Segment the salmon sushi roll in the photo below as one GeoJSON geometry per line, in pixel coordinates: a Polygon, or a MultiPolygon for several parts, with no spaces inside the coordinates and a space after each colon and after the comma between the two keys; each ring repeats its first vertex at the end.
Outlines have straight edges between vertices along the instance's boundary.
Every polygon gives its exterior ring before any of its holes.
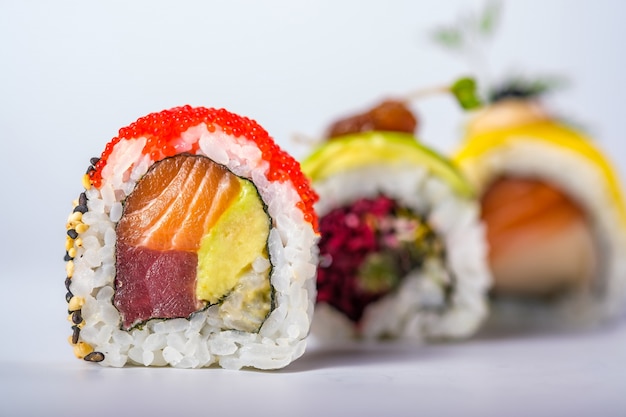
{"type": "Polygon", "coordinates": [[[408,108],[397,101],[386,101],[369,112],[334,123],[329,130],[329,139],[310,154],[301,164],[320,198],[316,206],[321,236],[319,244],[320,256],[317,279],[317,299],[312,334],[322,343],[353,340],[403,339],[423,341],[447,340],[469,337],[478,329],[487,314],[486,294],[490,283],[483,229],[472,187],[448,159],[418,141],[413,132],[417,122],[408,108]]]}
{"type": "Polygon", "coordinates": [[[68,312],[73,331],[69,339],[78,358],[114,367],[133,365],[195,368],[216,365],[230,369],[248,368],[271,369],[284,367],[303,354],[313,313],[317,256],[317,218],[313,208],[317,196],[302,173],[298,162],[277,146],[265,130],[254,121],[220,109],[185,106],[150,114],[119,130],[119,134],[108,143],[99,158],[93,158],[83,180],[84,191],[80,195],[67,222],[66,259],[68,312]]]}
{"type": "Polygon", "coordinates": [[[620,314],[626,305],[626,208],[620,180],[609,159],[595,143],[581,132],[554,117],[531,91],[509,87],[495,93],[491,104],[475,114],[467,125],[467,134],[454,159],[479,193],[483,221],[486,225],[489,248],[489,263],[494,279],[492,291],[493,313],[489,322],[496,327],[527,325],[552,327],[590,325],[620,314]]]}

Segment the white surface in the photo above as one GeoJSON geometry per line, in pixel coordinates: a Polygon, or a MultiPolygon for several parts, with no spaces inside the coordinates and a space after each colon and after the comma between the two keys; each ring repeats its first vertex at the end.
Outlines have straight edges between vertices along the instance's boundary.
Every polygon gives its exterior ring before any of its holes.
{"type": "MultiPolygon", "coordinates": [[[[104,369],[75,360],[66,341],[71,331],[65,317],[63,249],[66,216],[81,188],[80,180],[90,157],[98,155],[117,129],[150,112],[182,104],[223,107],[256,119],[286,148],[300,157],[309,149],[291,141],[295,132],[315,137],[336,116],[365,107],[381,97],[445,83],[468,72],[466,63],[428,43],[427,32],[438,25],[453,22],[462,11],[477,9],[483,1],[397,0],[375,1],[177,1],[4,1],[0,2],[0,171],[4,203],[0,208],[0,309],[5,329],[0,350],[0,416],[61,415],[86,414],[83,406],[89,406],[91,415],[109,415],[147,408],[155,415],[182,415],[179,411],[241,415],[246,411],[277,415],[336,415],[359,416],[403,415],[626,416],[626,324],[570,335],[517,334],[506,338],[484,338],[457,345],[414,348],[389,346],[333,352],[311,351],[287,369],[273,373],[247,371],[148,369],[104,369]]],[[[626,173],[626,144],[623,125],[626,90],[625,66],[626,3],[615,0],[533,0],[506,3],[503,23],[488,55],[492,73],[500,75],[512,69],[532,74],[560,73],[571,79],[571,87],[550,99],[555,109],[586,126],[598,144],[614,159],[621,174],[626,173]]],[[[447,152],[457,144],[462,115],[448,97],[438,97],[416,104],[422,119],[421,137],[431,146],[447,152]]]]}
{"type": "Polygon", "coordinates": [[[348,347],[334,350],[312,349],[287,368],[276,372],[230,371],[219,369],[192,370],[136,368],[112,369],[76,360],[39,361],[43,355],[30,362],[6,360],[0,363],[0,416],[50,416],[84,415],[95,416],[130,415],[170,416],[194,415],[323,416],[522,416],[626,416],[626,323],[590,332],[544,336],[514,335],[504,338],[482,338],[462,344],[435,346],[388,345],[348,347]]]}

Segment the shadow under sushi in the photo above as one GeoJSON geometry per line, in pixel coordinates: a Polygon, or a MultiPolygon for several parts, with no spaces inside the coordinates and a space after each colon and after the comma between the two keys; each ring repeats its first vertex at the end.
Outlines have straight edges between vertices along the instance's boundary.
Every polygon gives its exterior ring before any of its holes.
{"type": "Polygon", "coordinates": [[[619,327],[626,321],[626,314],[622,314],[611,319],[582,321],[565,320],[561,317],[552,317],[546,312],[545,319],[541,320],[537,319],[529,320],[523,317],[514,319],[492,315],[477,332],[472,338],[472,340],[483,341],[490,341],[506,339],[524,339],[554,337],[573,337],[581,335],[592,335],[595,333],[603,333],[610,332],[619,327]]]}
{"type": "Polygon", "coordinates": [[[355,341],[342,344],[312,346],[302,357],[278,372],[283,373],[295,373],[337,367],[351,367],[380,364],[387,364],[427,360],[434,355],[446,355],[446,349],[436,349],[434,345],[396,341],[364,342],[355,341]]]}

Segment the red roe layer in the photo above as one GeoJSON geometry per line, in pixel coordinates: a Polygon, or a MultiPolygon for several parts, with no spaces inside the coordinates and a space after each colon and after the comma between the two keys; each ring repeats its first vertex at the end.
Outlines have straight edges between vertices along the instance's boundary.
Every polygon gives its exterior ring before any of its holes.
{"type": "MultiPolygon", "coordinates": [[[[282,182],[290,180],[294,184],[301,199],[296,205],[303,213],[305,220],[311,223],[316,231],[318,230],[318,219],[313,207],[318,197],[301,170],[299,162],[281,149],[267,132],[256,121],[232,113],[224,109],[193,107],[188,105],[150,114],[119,130],[118,135],[107,144],[99,160],[89,174],[92,185],[99,189],[102,183],[102,172],[115,145],[121,140],[127,140],[140,137],[147,137],[147,142],[143,150],[143,154],[150,154],[151,159],[156,162],[167,157],[175,155],[176,151],[173,145],[185,130],[204,122],[210,132],[215,131],[216,126],[220,127],[225,133],[237,137],[243,137],[256,143],[262,153],[263,159],[269,162],[269,170],[266,177],[270,180],[282,182]]],[[[197,151],[199,145],[195,143],[191,152],[197,151]]]]}

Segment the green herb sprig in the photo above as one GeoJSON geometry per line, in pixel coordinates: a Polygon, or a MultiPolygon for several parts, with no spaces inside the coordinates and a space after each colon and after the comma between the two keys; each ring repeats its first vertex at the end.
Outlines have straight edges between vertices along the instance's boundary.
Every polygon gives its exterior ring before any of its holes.
{"type": "Polygon", "coordinates": [[[502,7],[501,2],[496,0],[490,0],[478,14],[467,14],[459,17],[457,21],[453,25],[439,27],[433,31],[432,36],[433,41],[443,47],[455,51],[465,51],[474,47],[472,43],[489,39],[494,34],[500,19],[502,7]]]}
{"type": "Polygon", "coordinates": [[[476,81],[472,78],[468,77],[464,77],[459,79],[452,84],[450,88],[450,91],[454,96],[461,107],[465,110],[472,110],[481,107],[483,104],[478,94],[476,81]]]}

